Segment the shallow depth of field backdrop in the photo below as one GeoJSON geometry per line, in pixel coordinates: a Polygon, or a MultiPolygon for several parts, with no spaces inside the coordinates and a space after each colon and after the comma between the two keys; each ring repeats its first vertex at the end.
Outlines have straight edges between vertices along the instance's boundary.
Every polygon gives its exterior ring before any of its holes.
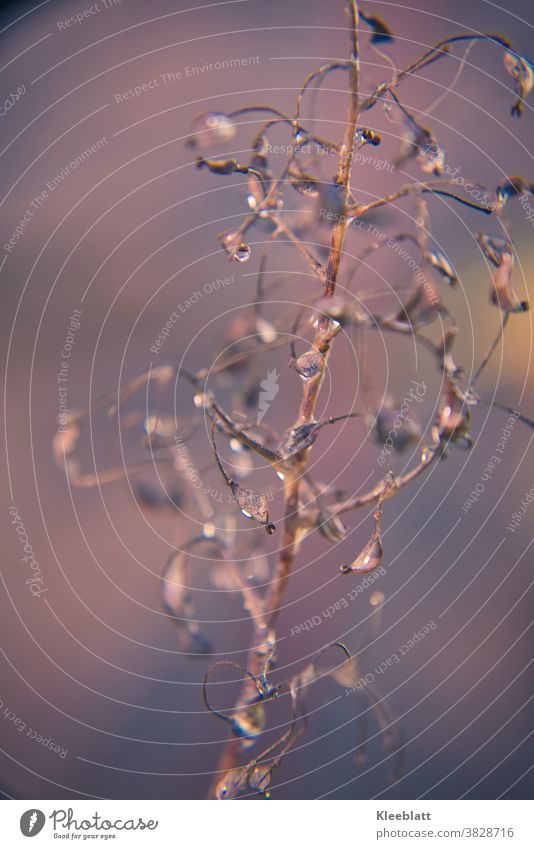
{"type": "MultiPolygon", "coordinates": [[[[75,409],[154,363],[177,363],[190,345],[185,363],[191,370],[209,364],[225,340],[225,316],[253,299],[260,248],[243,264],[230,263],[215,238],[244,212],[246,189],[239,177],[226,181],[194,168],[194,154],[184,143],[194,116],[202,110],[229,111],[245,103],[267,103],[291,113],[297,87],[319,62],[347,55],[346,20],[341,0],[248,0],[200,5],[169,0],[101,0],[97,3],[51,1],[0,3],[0,104],[11,103],[0,118],[1,246],[25,220],[13,250],[0,250],[2,362],[7,364],[4,405],[9,471],[2,490],[0,657],[0,792],[15,798],[204,798],[226,729],[203,709],[200,685],[209,660],[184,657],[161,605],[159,575],[172,545],[191,535],[182,513],[139,506],[124,479],[95,489],[70,489],[53,459],[52,442],[60,402],[57,379],[70,316],[81,309],[68,369],[66,405],[75,409]],[[15,504],[40,567],[46,593],[32,595],[27,564],[9,510],[15,504]],[[172,311],[199,290],[156,355],[150,349],[172,311]],[[67,28],[62,22],[85,10],[89,14],[67,28]],[[70,163],[89,148],[92,152],[73,168],[70,163]],[[234,274],[227,286],[209,285],[234,274]],[[139,96],[121,96],[138,85],[139,96]]],[[[310,732],[273,778],[273,798],[371,798],[530,797],[534,786],[532,727],[532,506],[513,533],[506,529],[534,482],[530,429],[515,423],[498,469],[480,485],[508,414],[475,408],[472,451],[452,450],[449,459],[390,503],[384,517],[385,576],[330,618],[320,615],[357,584],[338,570],[366,541],[370,524],[363,522],[333,559],[322,537],[303,544],[279,621],[279,663],[282,669],[338,638],[355,650],[369,635],[370,594],[377,589],[385,594],[379,626],[363,665],[401,723],[407,746],[401,783],[392,786],[378,736],[369,743],[365,766],[354,763],[356,697],[320,687],[310,696],[310,732]],[[375,671],[430,622],[437,626],[381,675],[375,671]],[[292,637],[292,629],[315,615],[322,624],[292,637]],[[477,485],[480,497],[467,513],[461,507],[477,485]]],[[[520,121],[510,117],[511,83],[495,46],[475,46],[456,90],[429,119],[452,168],[491,186],[512,172],[534,180],[532,99],[520,121]]],[[[399,37],[391,52],[399,66],[445,35],[464,29],[504,32],[529,55],[534,35],[531,4],[413,0],[409,4],[369,3],[399,37]]],[[[498,311],[488,303],[489,274],[472,235],[488,223],[452,203],[432,203],[432,220],[442,248],[454,258],[462,286],[447,294],[463,331],[457,356],[469,372],[475,367],[498,328],[498,311]]],[[[479,391],[533,415],[532,324],[530,314],[515,316],[481,383],[479,391]]],[[[233,595],[213,592],[198,562],[198,609],[221,655],[243,660],[250,625],[233,595]]],[[[306,296],[302,259],[284,243],[268,248],[268,279],[281,281],[272,297],[294,301],[306,296]]],[[[352,186],[379,195],[409,179],[376,163],[394,159],[398,145],[393,124],[373,162],[354,166],[352,186]]],[[[301,384],[283,349],[265,360],[282,375],[266,420],[279,430],[290,425],[301,384]]],[[[85,469],[122,464],[115,424],[99,417],[92,435],[86,429],[80,449],[85,469]]],[[[517,203],[510,210],[517,247],[517,284],[533,301],[534,223],[517,203]]],[[[422,111],[454,77],[457,62],[444,61],[404,88],[406,102],[422,111]]],[[[317,102],[318,127],[341,139],[346,101],[345,80],[334,75],[317,102]]],[[[391,338],[389,390],[400,402],[409,388],[408,345],[391,338]]],[[[369,444],[339,478],[348,490],[376,469],[376,448],[369,444]]],[[[352,402],[355,374],[347,365],[328,376],[336,385],[336,415],[352,402]]],[[[332,447],[325,476],[337,469],[364,431],[352,425],[332,447]]],[[[409,270],[391,256],[381,260],[381,274],[406,283],[409,270]]],[[[369,50],[366,73],[378,82],[389,75],[369,50]]],[[[177,400],[178,415],[190,414],[191,391],[183,385],[177,400]]],[[[246,150],[255,124],[240,130],[234,149],[246,150]]],[[[288,133],[276,130],[270,143],[288,144],[288,133]]],[[[436,381],[432,362],[424,379],[436,381]]],[[[206,448],[199,466],[211,463],[206,448]]]]}

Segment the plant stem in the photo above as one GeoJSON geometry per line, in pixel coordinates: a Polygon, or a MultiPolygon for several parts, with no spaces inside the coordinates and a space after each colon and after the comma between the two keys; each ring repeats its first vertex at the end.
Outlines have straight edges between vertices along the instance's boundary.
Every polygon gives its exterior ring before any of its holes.
{"type": "MultiPolygon", "coordinates": [[[[277,620],[292,569],[298,543],[299,517],[299,495],[300,483],[305,472],[310,448],[297,456],[292,466],[286,471],[284,481],[284,516],[281,546],[270,585],[264,600],[264,615],[260,625],[254,629],[251,647],[248,654],[247,669],[254,677],[261,674],[265,664],[265,656],[261,648],[277,620]]],[[[357,0],[347,0],[351,37],[349,82],[350,88],[346,127],[340,151],[335,181],[342,189],[345,207],[348,201],[351,170],[354,154],[355,134],[359,111],[359,61],[358,28],[359,20],[357,0]]],[[[319,374],[303,384],[303,392],[295,427],[312,422],[327,363],[331,340],[333,336],[330,319],[324,314],[318,323],[313,347],[324,355],[319,374]]],[[[347,228],[347,217],[343,216],[333,227],[328,259],[325,268],[315,269],[323,284],[325,297],[333,297],[338,276],[347,228]]],[[[228,771],[238,767],[242,750],[242,741],[232,736],[226,743],[222,753],[210,792],[212,798],[217,796],[217,787],[228,771]]],[[[254,695],[252,681],[248,678],[243,686],[237,706],[245,705],[254,695]]]]}

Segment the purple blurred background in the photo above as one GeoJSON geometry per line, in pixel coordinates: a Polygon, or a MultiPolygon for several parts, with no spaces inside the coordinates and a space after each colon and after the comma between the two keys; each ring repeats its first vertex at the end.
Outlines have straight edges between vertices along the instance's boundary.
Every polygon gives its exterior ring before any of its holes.
{"type": "MultiPolygon", "coordinates": [[[[9,465],[3,490],[2,612],[0,618],[0,790],[10,798],[204,798],[226,729],[203,710],[200,687],[208,660],[184,656],[161,606],[159,574],[172,546],[191,536],[191,524],[181,512],[142,510],[124,480],[95,489],[70,489],[51,453],[59,400],[57,378],[70,315],[82,310],[68,373],[67,406],[77,408],[155,363],[184,363],[191,370],[212,364],[236,310],[253,300],[264,232],[252,232],[250,262],[229,264],[215,235],[236,225],[245,210],[245,181],[234,177],[224,180],[196,169],[186,139],[193,116],[205,109],[229,111],[247,103],[269,103],[291,113],[299,84],[316,64],[346,55],[347,39],[342,2],[247,0],[201,6],[163,1],[4,3],[0,7],[2,102],[19,93],[0,121],[3,247],[28,211],[22,236],[0,254],[3,305],[0,337],[6,374],[4,418],[9,465]],[[191,305],[156,356],[149,350],[173,310],[204,285],[233,274],[236,280],[191,305]],[[15,504],[41,568],[46,593],[33,597],[9,508],[15,504]],[[226,59],[241,60],[220,71],[201,68],[226,59]],[[121,93],[145,83],[141,96],[125,99],[121,93]],[[80,165],[69,164],[95,145],[80,165]]],[[[374,586],[386,595],[378,623],[371,619],[370,588],[315,629],[291,638],[291,629],[347,595],[352,579],[339,575],[339,564],[350,560],[369,537],[368,513],[349,519],[354,531],[335,551],[317,535],[304,542],[278,624],[280,677],[329,641],[342,639],[354,650],[371,641],[361,672],[374,671],[430,621],[438,626],[375,681],[399,721],[407,744],[403,780],[393,786],[373,718],[366,765],[355,765],[357,695],[338,698],[339,690],[327,682],[310,695],[310,732],[274,776],[274,798],[420,798],[528,798],[533,791],[532,675],[532,507],[513,534],[506,529],[534,482],[530,430],[514,425],[502,461],[469,513],[462,510],[501,438],[507,414],[481,406],[474,412],[473,451],[456,450],[431,473],[386,506],[384,521],[387,573],[374,586]]],[[[482,44],[472,50],[458,87],[426,122],[434,129],[452,167],[492,187],[510,172],[534,176],[532,100],[520,121],[509,116],[513,96],[498,48],[482,44]]],[[[488,223],[452,202],[431,201],[432,223],[441,248],[454,260],[463,285],[445,295],[461,326],[457,357],[471,374],[498,328],[498,311],[488,303],[488,271],[472,234],[488,223]]],[[[531,3],[514,0],[504,10],[492,3],[418,0],[409,7],[383,2],[367,5],[388,21],[399,39],[390,50],[399,66],[450,32],[487,30],[506,33],[528,54],[532,44],[531,3]]],[[[534,415],[531,314],[515,316],[480,385],[480,392],[534,415]]],[[[316,475],[354,493],[371,473],[377,481],[376,450],[356,423],[320,435],[316,475]]],[[[199,559],[196,602],[220,656],[243,661],[250,627],[236,597],[215,593],[199,559]]],[[[433,363],[415,364],[413,345],[394,338],[370,351],[367,367],[376,372],[380,388],[401,399],[416,375],[432,387],[424,406],[429,419],[439,383],[433,363]]],[[[307,269],[291,246],[280,242],[269,247],[267,281],[277,283],[271,300],[298,302],[311,295],[307,269]]],[[[277,367],[281,388],[268,413],[268,423],[281,431],[294,419],[300,384],[284,348],[261,361],[258,380],[277,367]]],[[[335,415],[360,402],[348,346],[341,347],[332,360],[320,414],[335,415]]],[[[116,424],[100,414],[80,442],[85,469],[122,463],[116,424]]],[[[509,208],[517,246],[516,286],[532,300],[533,226],[519,204],[509,208]]],[[[452,80],[458,63],[438,63],[402,89],[405,103],[423,111],[452,80]]],[[[343,76],[334,74],[317,100],[318,129],[340,139],[346,99],[343,76]]],[[[363,166],[352,172],[355,194],[380,195],[418,173],[363,166]]],[[[385,136],[377,155],[389,162],[397,150],[396,128],[376,110],[368,114],[385,136]]],[[[390,75],[382,58],[366,50],[364,77],[378,82],[390,75]]],[[[186,426],[192,421],[190,388],[178,383],[174,407],[186,426]]],[[[385,279],[408,282],[407,269],[390,257],[376,262],[385,279]]],[[[191,445],[200,467],[210,465],[205,435],[199,431],[191,445]]],[[[258,124],[253,116],[232,145],[240,158],[258,124]]],[[[354,255],[367,243],[357,232],[346,247],[354,255]]],[[[128,459],[140,457],[129,435],[123,445],[128,459]]],[[[287,145],[288,133],[278,128],[269,141],[287,145]]],[[[274,302],[265,309],[271,321],[282,309],[274,302]]],[[[359,279],[363,289],[375,281],[371,270],[359,279]]],[[[399,204],[401,227],[412,224],[399,204]]],[[[254,485],[273,483],[260,471],[254,485]]],[[[393,217],[375,220],[391,229],[393,217]]]]}

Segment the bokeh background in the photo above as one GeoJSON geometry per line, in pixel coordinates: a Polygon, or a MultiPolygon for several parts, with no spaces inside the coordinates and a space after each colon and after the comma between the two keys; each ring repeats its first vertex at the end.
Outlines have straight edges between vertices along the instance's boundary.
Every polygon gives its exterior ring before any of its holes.
{"type": "MultiPolygon", "coordinates": [[[[1,103],[20,93],[0,120],[2,246],[30,208],[33,213],[13,251],[0,251],[2,361],[5,365],[2,602],[0,621],[0,789],[7,798],[204,798],[226,729],[204,711],[199,687],[209,660],[185,656],[161,607],[159,575],[173,546],[193,535],[198,514],[185,493],[179,509],[149,509],[135,501],[126,480],[93,489],[70,489],[51,452],[58,408],[57,378],[69,316],[82,310],[69,370],[68,407],[83,406],[155,362],[208,367],[227,339],[228,322],[253,298],[260,254],[269,234],[253,232],[249,263],[230,263],[217,244],[216,234],[237,224],[246,206],[243,180],[223,180],[195,169],[192,151],[184,143],[194,116],[201,110],[229,111],[243,104],[270,103],[291,112],[299,83],[316,64],[346,55],[347,39],[342,2],[252,0],[198,5],[168,0],[110,0],[69,28],[57,26],[91,4],[53,0],[44,3],[4,2],[0,8],[1,103]],[[43,574],[47,592],[33,598],[8,508],[17,507],[43,574]],[[205,284],[234,274],[235,281],[196,302],[177,324],[156,358],[150,349],[173,309],[205,284]],[[49,181],[100,139],[99,149],[43,196],[49,181]],[[258,56],[256,63],[188,74],[187,67],[258,56]],[[117,94],[169,73],[169,81],[121,103],[117,94]]],[[[283,677],[329,641],[342,638],[353,651],[367,645],[361,671],[373,671],[430,621],[438,626],[375,682],[401,726],[406,745],[403,779],[394,786],[373,718],[366,765],[355,764],[357,700],[326,682],[311,693],[309,733],[275,775],[274,798],[530,798],[533,789],[532,694],[532,507],[513,534],[506,529],[534,480],[530,429],[516,423],[498,468],[467,515],[462,509],[500,440],[508,415],[481,405],[475,410],[472,451],[454,450],[432,473],[387,505],[384,520],[385,576],[320,626],[291,638],[292,629],[345,596],[353,585],[338,570],[367,541],[370,516],[355,516],[349,538],[335,549],[323,538],[305,540],[279,621],[279,675],[283,677]],[[378,614],[369,601],[377,588],[386,596],[378,614]]],[[[509,116],[514,93],[495,46],[475,46],[456,89],[427,120],[447,151],[447,162],[490,187],[512,172],[534,177],[532,101],[520,121],[509,116]]],[[[488,222],[452,202],[432,200],[431,211],[436,239],[458,268],[462,287],[445,295],[461,326],[457,357],[471,374],[498,328],[499,316],[488,300],[489,272],[472,235],[488,222]]],[[[390,52],[399,66],[449,32],[486,30],[507,33],[528,54],[533,34],[531,4],[417,0],[408,4],[373,2],[369,9],[387,19],[398,38],[390,52]]],[[[438,385],[434,363],[415,362],[413,344],[392,338],[354,365],[350,340],[332,360],[321,412],[328,415],[359,407],[363,368],[400,401],[415,378],[429,382],[424,413],[430,421],[438,385]]],[[[531,313],[514,317],[479,387],[481,393],[534,415],[531,313]]],[[[320,436],[315,472],[350,492],[379,477],[377,451],[359,424],[320,436]]],[[[215,592],[201,557],[194,572],[198,613],[215,641],[217,656],[243,660],[249,632],[246,616],[232,592],[215,592]]],[[[82,434],[81,456],[88,471],[140,458],[131,433],[120,443],[116,423],[101,416],[82,434]]],[[[274,301],[299,303],[314,285],[296,252],[281,242],[269,247],[267,278],[274,301]]],[[[258,380],[277,367],[280,389],[268,413],[268,424],[282,431],[294,418],[300,385],[283,349],[262,360],[258,380]]],[[[509,209],[517,248],[516,286],[524,298],[533,290],[533,224],[518,203],[509,209]]],[[[450,84],[459,64],[452,59],[427,70],[403,89],[405,103],[422,112],[450,84]]],[[[346,100],[342,75],[333,75],[317,102],[318,129],[340,139],[346,100]]],[[[421,173],[412,165],[394,171],[362,165],[353,172],[354,192],[379,195],[421,173]]],[[[391,162],[398,146],[398,129],[376,110],[368,114],[385,137],[377,155],[391,162]]],[[[218,486],[202,427],[190,446],[211,485],[218,486]]],[[[192,422],[190,388],[179,383],[170,402],[187,429],[192,422]]],[[[375,266],[387,282],[407,283],[410,270],[386,256],[375,266]]],[[[362,68],[367,79],[379,81],[390,75],[386,60],[367,50],[362,68]]],[[[246,151],[257,121],[240,128],[231,151],[246,151]]],[[[366,243],[365,235],[356,232],[346,248],[354,256],[366,243]]],[[[399,229],[412,225],[409,206],[399,205],[399,229]]],[[[373,287],[377,272],[364,270],[359,285],[373,287]]],[[[272,302],[264,313],[272,321],[285,306],[272,302]]],[[[278,128],[271,143],[288,144],[287,134],[278,128]]],[[[236,401],[229,386],[220,387],[226,404],[236,401]]],[[[393,216],[375,222],[393,233],[393,216]]],[[[253,533],[240,517],[236,528],[253,533]]],[[[260,470],[254,484],[268,481],[260,470]]]]}

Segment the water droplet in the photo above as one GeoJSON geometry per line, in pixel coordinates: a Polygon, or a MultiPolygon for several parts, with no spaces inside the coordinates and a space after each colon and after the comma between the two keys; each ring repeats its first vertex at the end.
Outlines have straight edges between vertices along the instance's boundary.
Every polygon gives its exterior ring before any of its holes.
{"type": "Polygon", "coordinates": [[[207,112],[199,114],[193,121],[191,127],[191,135],[188,141],[192,145],[198,148],[203,149],[226,144],[236,136],[237,129],[232,119],[223,113],[207,112]]]}
{"type": "Polygon", "coordinates": [[[250,452],[241,452],[232,460],[232,469],[238,478],[242,479],[248,477],[254,469],[254,464],[250,452]]]}
{"type": "Polygon", "coordinates": [[[512,274],[514,259],[512,253],[503,253],[500,264],[494,272],[492,286],[490,294],[491,302],[505,312],[523,312],[528,311],[529,307],[528,301],[521,301],[518,296],[514,288],[512,280],[512,274]]]}
{"type": "Polygon", "coordinates": [[[236,248],[233,258],[238,262],[242,263],[246,262],[250,259],[251,255],[251,247],[243,243],[236,248]]]}
{"type": "Polygon", "coordinates": [[[195,406],[199,409],[205,409],[211,406],[213,402],[213,395],[211,391],[204,392],[200,391],[196,391],[194,395],[193,401],[195,406]]]}
{"type": "Polygon", "coordinates": [[[437,176],[441,176],[444,168],[446,151],[442,148],[432,139],[430,143],[420,147],[416,158],[422,171],[426,173],[432,174],[437,176]]]}
{"type": "Polygon", "coordinates": [[[374,591],[371,595],[369,599],[369,603],[373,606],[377,606],[383,603],[385,599],[385,594],[381,591],[374,591]]]}
{"type": "Polygon", "coordinates": [[[378,146],[381,142],[381,138],[380,134],[367,127],[361,127],[356,129],[354,136],[355,143],[361,147],[365,144],[370,144],[373,146],[378,146]]]}
{"type": "Polygon", "coordinates": [[[253,519],[265,526],[267,533],[272,534],[275,530],[275,526],[269,521],[268,504],[268,498],[266,494],[241,487],[237,482],[232,481],[230,485],[234,498],[238,505],[243,515],[247,518],[253,519]]]}
{"type": "Polygon", "coordinates": [[[452,378],[446,377],[441,402],[441,406],[438,412],[438,434],[441,441],[446,442],[455,442],[468,443],[471,418],[471,414],[467,406],[465,397],[456,383],[452,378]]]}
{"type": "Polygon", "coordinates": [[[442,252],[436,248],[428,250],[425,254],[425,258],[429,264],[439,272],[447,281],[452,286],[458,285],[458,278],[455,271],[447,257],[442,252]]]}
{"type": "Polygon", "coordinates": [[[275,327],[271,323],[260,317],[256,322],[256,328],[261,340],[265,344],[272,344],[277,338],[277,333],[275,327]]]}
{"type": "Polygon", "coordinates": [[[317,527],[322,536],[333,542],[341,541],[346,538],[348,532],[340,517],[334,513],[332,513],[325,507],[320,513],[317,522],[317,527]]]}
{"type": "Polygon", "coordinates": [[[266,724],[266,716],[265,709],[262,703],[256,703],[240,709],[230,716],[233,734],[242,739],[242,744],[244,748],[248,748],[254,745],[258,736],[264,731],[266,724]]]}
{"type": "Polygon", "coordinates": [[[412,411],[407,416],[400,406],[396,406],[390,399],[386,398],[373,420],[372,414],[366,417],[367,426],[371,428],[372,437],[376,443],[382,446],[392,444],[391,446],[395,452],[402,453],[412,444],[419,441],[421,434],[421,427],[412,411]]]}
{"type": "Polygon", "coordinates": [[[266,798],[270,795],[267,788],[269,787],[271,780],[271,768],[262,765],[254,768],[251,772],[248,779],[249,785],[252,790],[254,790],[266,798]]]}
{"type": "Polygon", "coordinates": [[[422,281],[415,281],[408,293],[404,305],[393,318],[385,318],[383,322],[394,328],[402,330],[409,330],[415,327],[432,323],[439,316],[443,309],[442,301],[437,288],[429,278],[422,281]]]}
{"type": "Polygon", "coordinates": [[[383,507],[383,502],[388,495],[393,485],[393,477],[389,471],[384,479],[384,487],[378,501],[374,515],[374,529],[371,537],[363,549],[350,565],[343,565],[339,568],[342,574],[359,574],[373,571],[379,567],[383,557],[384,552],[381,535],[381,526],[383,507]]]}
{"type": "Polygon", "coordinates": [[[312,350],[304,353],[295,361],[294,366],[303,381],[308,381],[320,373],[324,363],[324,357],[317,351],[312,350]]]}
{"type": "Polygon", "coordinates": [[[511,114],[516,117],[520,116],[524,107],[524,101],[534,87],[534,73],[531,64],[525,59],[511,52],[505,52],[503,56],[504,65],[507,72],[515,81],[515,90],[518,98],[511,107],[511,114]]]}
{"type": "Polygon", "coordinates": [[[212,522],[208,522],[203,525],[203,530],[202,532],[204,537],[209,539],[214,537],[216,532],[215,526],[212,522]]]}
{"type": "Polygon", "coordinates": [[[497,268],[501,265],[504,254],[513,254],[513,249],[509,239],[498,235],[483,233],[477,233],[475,238],[485,257],[497,268]]]}
{"type": "Polygon", "coordinates": [[[310,447],[314,442],[317,436],[319,429],[317,421],[294,428],[289,428],[283,434],[278,446],[278,452],[283,459],[287,459],[310,447]]]}
{"type": "Polygon", "coordinates": [[[509,176],[497,186],[496,191],[497,198],[500,204],[503,205],[507,202],[509,198],[526,193],[529,189],[528,183],[521,176],[509,176]]]}

